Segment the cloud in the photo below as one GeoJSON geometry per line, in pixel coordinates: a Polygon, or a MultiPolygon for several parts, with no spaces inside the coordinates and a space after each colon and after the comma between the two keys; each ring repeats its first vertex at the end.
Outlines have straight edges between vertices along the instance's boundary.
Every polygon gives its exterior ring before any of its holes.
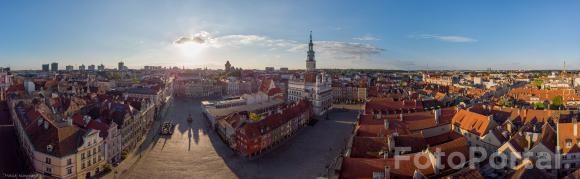
{"type": "Polygon", "coordinates": [[[414,35],[410,36],[413,38],[426,39],[433,39],[441,41],[457,43],[466,43],[477,42],[477,40],[476,39],[464,36],[454,35],[446,35],[428,34],[423,34],[419,35],[414,35]]]}
{"type": "Polygon", "coordinates": [[[276,39],[272,39],[268,37],[264,36],[256,35],[233,35],[215,36],[205,31],[200,32],[190,36],[186,36],[180,37],[174,41],[174,45],[180,45],[192,43],[202,45],[209,47],[219,48],[224,47],[236,47],[253,45],[269,47],[274,49],[283,47],[287,48],[292,47],[298,44],[298,42],[290,40],[276,39]]]}
{"type": "Polygon", "coordinates": [[[355,40],[364,41],[373,41],[380,40],[380,39],[370,35],[363,35],[365,36],[356,37],[352,38],[355,40]]]}
{"type": "MultiPolygon", "coordinates": [[[[316,53],[329,54],[333,54],[340,58],[340,56],[353,57],[375,55],[379,54],[385,51],[385,49],[370,44],[356,43],[347,42],[329,41],[314,41],[316,53]]],[[[307,44],[300,44],[293,47],[288,50],[292,52],[299,51],[307,51],[307,44]]]]}
{"type": "MultiPolygon", "coordinates": [[[[278,39],[260,35],[242,35],[238,34],[217,36],[203,31],[192,35],[180,37],[175,40],[173,45],[180,47],[184,45],[193,44],[199,45],[208,48],[212,48],[219,51],[210,51],[218,52],[222,49],[239,48],[246,50],[243,48],[263,49],[264,55],[270,54],[279,56],[270,58],[275,59],[295,58],[295,55],[305,55],[308,45],[306,41],[302,42],[286,39],[278,39]],[[291,53],[285,58],[280,54],[291,53]]],[[[375,57],[387,50],[371,44],[363,43],[346,42],[336,41],[314,41],[314,46],[316,53],[316,57],[324,63],[329,63],[325,66],[340,67],[346,68],[350,66],[363,68],[366,64],[375,63],[375,57]]],[[[209,56],[218,56],[221,54],[205,54],[209,56]]],[[[370,66],[377,67],[377,65],[367,65],[370,66]]],[[[189,52],[189,48],[184,48],[189,52]]],[[[237,52],[230,51],[232,54],[237,52]]],[[[198,49],[197,47],[192,49],[198,49]]]]}
{"type": "Polygon", "coordinates": [[[174,41],[174,44],[179,44],[192,43],[203,44],[207,42],[212,38],[210,34],[209,33],[205,31],[201,31],[201,32],[194,34],[190,36],[183,36],[174,41]]]}
{"type": "MultiPolygon", "coordinates": [[[[298,42],[293,40],[281,39],[275,39],[264,36],[256,35],[227,35],[214,37],[211,33],[203,31],[192,35],[181,37],[174,41],[174,44],[178,45],[190,43],[195,43],[217,48],[224,47],[256,46],[267,47],[271,50],[284,50],[292,52],[305,52],[307,49],[307,44],[298,42]]],[[[369,44],[363,43],[342,42],[336,41],[315,41],[315,50],[320,54],[332,54],[336,57],[348,58],[375,55],[379,54],[385,51],[385,49],[369,44]]]]}

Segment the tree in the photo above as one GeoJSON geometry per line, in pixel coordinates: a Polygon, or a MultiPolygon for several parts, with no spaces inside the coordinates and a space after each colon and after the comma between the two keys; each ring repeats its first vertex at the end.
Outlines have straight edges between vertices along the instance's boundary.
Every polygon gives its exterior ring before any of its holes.
{"type": "Polygon", "coordinates": [[[544,104],[539,102],[537,103],[533,103],[534,109],[544,109],[544,104]]]}
{"type": "Polygon", "coordinates": [[[534,79],[536,80],[532,81],[532,85],[536,86],[538,89],[541,89],[541,86],[545,83],[543,81],[539,79],[534,79]]]}
{"type": "Polygon", "coordinates": [[[562,106],[563,106],[563,97],[561,96],[555,96],[552,100],[552,107],[556,109],[557,109],[562,106]]]}
{"type": "Polygon", "coordinates": [[[511,106],[512,104],[512,102],[506,99],[503,99],[498,102],[500,106],[511,106]]]}
{"type": "Polygon", "coordinates": [[[260,116],[255,113],[251,112],[250,114],[249,112],[249,119],[254,122],[256,122],[260,120],[261,118],[260,116]]]}
{"type": "Polygon", "coordinates": [[[103,172],[110,172],[112,170],[112,166],[111,165],[107,163],[108,164],[103,165],[103,172]]]}

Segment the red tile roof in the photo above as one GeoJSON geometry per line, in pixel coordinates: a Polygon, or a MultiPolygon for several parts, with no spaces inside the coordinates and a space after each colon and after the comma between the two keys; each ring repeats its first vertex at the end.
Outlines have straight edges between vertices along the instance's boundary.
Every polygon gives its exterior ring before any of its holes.
{"type": "Polygon", "coordinates": [[[301,115],[306,112],[310,109],[311,103],[307,101],[303,100],[291,105],[284,106],[281,113],[276,113],[266,117],[266,118],[254,123],[245,123],[241,127],[247,137],[252,138],[257,137],[261,135],[277,128],[288,121],[301,115]]]}
{"type": "Polygon", "coordinates": [[[558,123],[557,126],[558,131],[556,132],[558,133],[557,138],[558,145],[561,149],[561,153],[565,154],[566,153],[580,153],[580,147],[578,146],[580,139],[578,136],[580,133],[580,125],[579,125],[575,122],[570,122],[568,123],[558,123]],[[567,146],[567,141],[570,141],[572,146],[567,146]],[[576,134],[573,132],[576,131],[576,134]]]}
{"type": "Polygon", "coordinates": [[[365,111],[367,112],[380,111],[395,111],[403,109],[404,110],[416,109],[417,110],[423,110],[423,106],[420,102],[414,101],[395,101],[391,99],[385,98],[373,98],[365,104],[365,111]]]}
{"type": "Polygon", "coordinates": [[[354,158],[345,158],[343,161],[342,167],[339,178],[344,179],[371,178],[373,177],[373,172],[384,172],[386,167],[388,167],[390,172],[389,172],[391,177],[408,178],[412,177],[416,169],[424,175],[428,176],[434,174],[435,172],[429,160],[428,155],[421,153],[418,155],[404,155],[409,157],[409,160],[399,160],[394,158],[380,159],[354,158]],[[428,166],[423,169],[419,169],[414,163],[415,160],[422,164],[428,164],[428,166]],[[399,163],[398,167],[394,167],[396,162],[399,163]]]}
{"type": "Polygon", "coordinates": [[[383,150],[386,145],[386,138],[384,137],[364,137],[354,136],[353,140],[350,157],[363,158],[379,158],[378,153],[383,150]]]}
{"type": "Polygon", "coordinates": [[[469,131],[477,135],[482,136],[483,136],[488,133],[488,129],[490,125],[493,121],[491,120],[486,116],[464,110],[460,110],[452,119],[452,124],[457,126],[462,129],[469,131]]]}

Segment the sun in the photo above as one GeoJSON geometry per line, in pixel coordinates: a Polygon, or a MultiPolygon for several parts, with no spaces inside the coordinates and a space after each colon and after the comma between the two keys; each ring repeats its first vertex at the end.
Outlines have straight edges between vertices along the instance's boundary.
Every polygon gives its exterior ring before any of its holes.
{"type": "Polygon", "coordinates": [[[192,43],[188,43],[184,44],[176,44],[176,45],[179,50],[179,51],[183,57],[192,58],[199,57],[202,53],[206,47],[200,44],[192,43]]]}

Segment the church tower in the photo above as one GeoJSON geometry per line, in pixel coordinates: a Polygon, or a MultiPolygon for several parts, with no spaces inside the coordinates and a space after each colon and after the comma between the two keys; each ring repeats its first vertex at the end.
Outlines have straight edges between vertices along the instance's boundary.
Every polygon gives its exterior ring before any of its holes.
{"type": "Polygon", "coordinates": [[[312,35],[312,31],[310,31],[310,37],[309,46],[309,50],[307,52],[306,69],[306,71],[314,71],[316,68],[315,53],[313,49],[312,35]]]}

